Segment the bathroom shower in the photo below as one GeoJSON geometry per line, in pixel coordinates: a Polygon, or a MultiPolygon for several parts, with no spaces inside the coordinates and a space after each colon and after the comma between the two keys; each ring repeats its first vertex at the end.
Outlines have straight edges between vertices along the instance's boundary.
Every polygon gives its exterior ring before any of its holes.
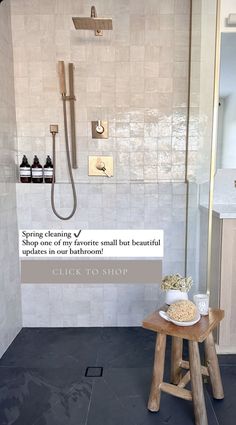
{"type": "MultiPolygon", "coordinates": [[[[71,213],[65,217],[61,216],[57,211],[55,205],[55,185],[56,163],[56,136],[58,132],[58,125],[50,124],[50,131],[52,135],[53,143],[53,162],[54,166],[53,171],[53,176],[51,190],[51,205],[54,213],[60,220],[68,220],[74,216],[77,206],[77,198],[75,186],[72,169],[77,169],[76,146],[75,117],[75,111],[74,104],[75,100],[74,89],[74,65],[70,62],[68,66],[69,84],[69,95],[67,95],[66,85],[65,66],[64,61],[58,61],[58,67],[60,90],[63,106],[64,127],[67,162],[72,189],[73,197],[73,208],[71,213]],[[70,126],[71,148],[71,157],[70,154],[67,117],[67,110],[66,103],[68,100],[70,104],[70,126]]],[[[96,36],[103,36],[103,30],[113,30],[112,19],[110,18],[98,18],[95,6],[91,6],[91,17],[73,17],[72,19],[76,30],[93,30],[96,36]]],[[[101,172],[108,177],[111,177],[113,173],[113,163],[109,157],[109,163],[112,162],[112,166],[107,170],[105,163],[99,157],[96,161],[96,169],[95,173],[101,172]]],[[[102,126],[102,121],[98,120],[96,127],[97,138],[108,138],[107,128],[102,126]]],[[[94,175],[94,170],[88,174],[90,175],[94,175]]]]}
{"type": "Polygon", "coordinates": [[[69,74],[69,95],[67,96],[66,84],[65,71],[65,66],[64,61],[58,61],[58,72],[59,76],[60,90],[63,106],[64,130],[65,136],[66,154],[69,173],[72,188],[73,198],[73,207],[72,211],[68,216],[64,217],[59,214],[56,209],[55,204],[55,184],[56,162],[56,135],[58,132],[58,125],[50,125],[50,131],[52,135],[53,143],[53,162],[54,166],[53,171],[53,177],[51,189],[51,201],[52,209],[54,213],[59,219],[64,220],[68,220],[74,216],[77,206],[77,198],[75,186],[72,169],[77,169],[76,146],[75,117],[74,102],[75,102],[74,87],[74,65],[70,62],[68,66],[69,74]],[[70,133],[71,137],[71,152],[72,160],[70,157],[69,138],[68,134],[67,113],[66,103],[68,100],[70,103],[70,119],[71,129],[70,133]]]}

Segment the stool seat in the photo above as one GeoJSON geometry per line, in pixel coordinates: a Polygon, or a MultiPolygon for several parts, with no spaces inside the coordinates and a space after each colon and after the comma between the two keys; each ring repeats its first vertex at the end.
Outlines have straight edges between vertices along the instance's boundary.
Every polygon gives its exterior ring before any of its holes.
{"type": "Polygon", "coordinates": [[[182,327],[174,324],[163,319],[159,314],[159,310],[166,310],[168,306],[164,307],[148,316],[143,322],[143,328],[157,332],[151,389],[148,404],[148,409],[153,412],[159,411],[160,405],[161,391],[177,397],[194,402],[193,403],[196,425],[208,425],[203,388],[202,375],[209,377],[211,381],[214,399],[222,399],[224,395],[219,366],[212,332],[214,329],[224,317],[224,311],[217,309],[210,309],[208,316],[201,317],[200,321],[194,325],[182,327]],[[171,360],[171,374],[170,383],[163,382],[165,360],[166,338],[167,334],[172,337],[171,360]],[[201,366],[198,343],[204,341],[206,366],[201,366]],[[183,339],[188,340],[189,352],[189,361],[182,359],[183,343],[183,339]],[[184,388],[191,380],[191,390],[184,388]]]}
{"type": "Polygon", "coordinates": [[[172,323],[165,320],[159,315],[159,311],[162,310],[166,311],[169,306],[163,306],[162,308],[154,312],[144,319],[143,323],[143,327],[150,330],[172,336],[174,336],[194,341],[203,342],[209,334],[219,323],[224,317],[224,311],[219,309],[209,309],[209,315],[205,316],[202,316],[199,322],[192,326],[185,326],[187,327],[177,326],[172,323]]]}

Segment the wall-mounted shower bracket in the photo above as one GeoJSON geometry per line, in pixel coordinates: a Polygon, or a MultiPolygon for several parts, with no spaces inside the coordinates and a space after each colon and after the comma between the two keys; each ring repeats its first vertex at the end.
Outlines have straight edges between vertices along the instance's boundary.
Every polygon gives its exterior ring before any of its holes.
{"type": "Polygon", "coordinates": [[[62,94],[62,98],[67,101],[71,101],[71,100],[75,101],[76,99],[76,97],[74,96],[70,96],[62,94]]]}
{"type": "Polygon", "coordinates": [[[103,176],[112,177],[113,175],[113,157],[111,156],[89,156],[88,159],[88,167],[89,167],[88,171],[88,175],[91,176],[103,176]]]}
{"type": "Polygon", "coordinates": [[[92,121],[91,125],[92,129],[92,138],[97,139],[107,139],[108,137],[108,123],[107,121],[103,121],[99,120],[97,121],[92,121]]]}
{"type": "Polygon", "coordinates": [[[55,134],[57,134],[59,130],[58,125],[56,124],[51,124],[50,127],[50,133],[55,134]]]}

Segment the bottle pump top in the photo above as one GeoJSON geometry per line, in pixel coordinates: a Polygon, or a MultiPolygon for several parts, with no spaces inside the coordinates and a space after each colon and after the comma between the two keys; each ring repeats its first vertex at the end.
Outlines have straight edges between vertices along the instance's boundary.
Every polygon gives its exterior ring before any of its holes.
{"type": "Polygon", "coordinates": [[[46,159],[46,165],[51,166],[52,166],[52,161],[49,155],[48,155],[46,159]]]}
{"type": "Polygon", "coordinates": [[[31,183],[31,168],[27,158],[26,155],[23,155],[22,162],[20,165],[19,169],[20,181],[23,183],[31,183]]]}
{"type": "Polygon", "coordinates": [[[22,164],[27,165],[28,164],[28,160],[26,156],[27,155],[23,155],[22,164]]]}

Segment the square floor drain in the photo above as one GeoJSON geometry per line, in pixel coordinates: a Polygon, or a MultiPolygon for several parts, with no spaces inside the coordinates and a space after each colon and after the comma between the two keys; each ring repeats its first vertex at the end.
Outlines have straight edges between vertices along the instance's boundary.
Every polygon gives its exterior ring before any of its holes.
{"type": "Polygon", "coordinates": [[[87,367],[85,374],[85,377],[102,377],[103,373],[103,367],[87,367]]]}

